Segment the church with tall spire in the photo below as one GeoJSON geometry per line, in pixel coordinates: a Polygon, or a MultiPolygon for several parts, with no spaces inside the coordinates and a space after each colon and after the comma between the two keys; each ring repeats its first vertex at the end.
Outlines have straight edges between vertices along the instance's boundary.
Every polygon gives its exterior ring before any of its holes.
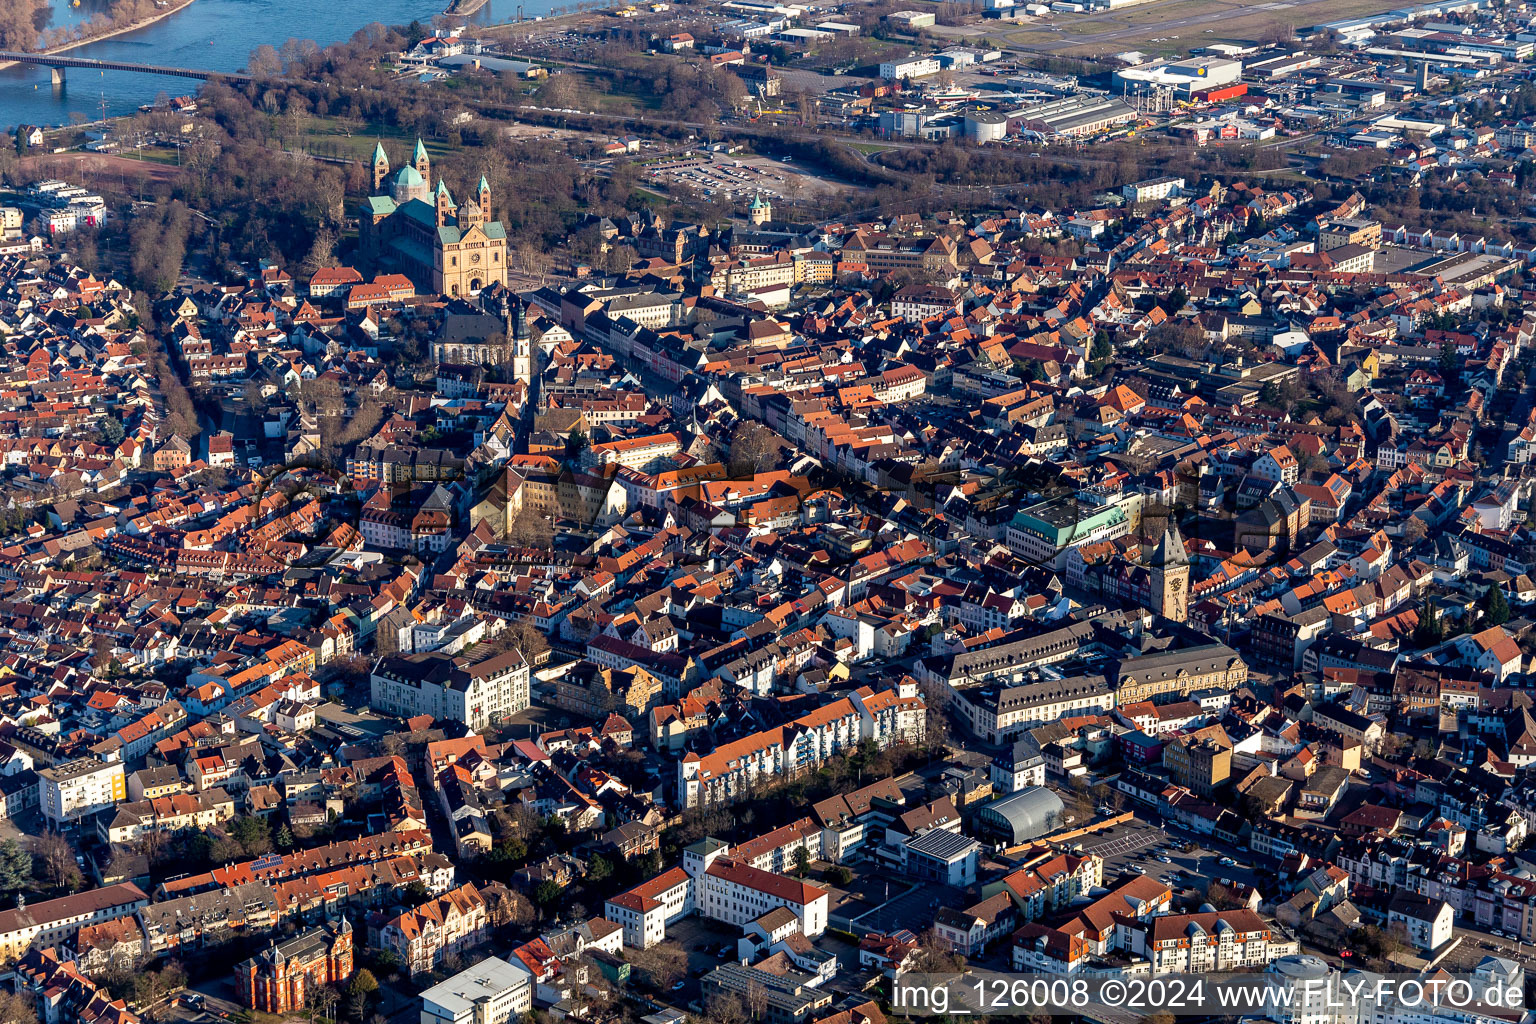
{"type": "Polygon", "coordinates": [[[358,206],[361,258],[373,273],[399,272],[410,278],[420,292],[466,297],[494,283],[507,284],[508,239],[503,223],[491,219],[492,191],[483,174],[474,190],[459,204],[442,177],[432,186],[431,160],[423,143],[418,139],[411,160],[392,175],[390,160],[381,143],[376,146],[372,163],[373,193],[358,206]]]}

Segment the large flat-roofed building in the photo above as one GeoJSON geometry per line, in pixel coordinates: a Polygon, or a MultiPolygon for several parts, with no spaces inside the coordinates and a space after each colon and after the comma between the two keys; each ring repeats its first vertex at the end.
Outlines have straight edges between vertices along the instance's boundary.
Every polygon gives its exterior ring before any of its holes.
{"type": "Polygon", "coordinates": [[[914,29],[934,26],[936,22],[936,15],[930,11],[902,10],[885,15],[885,20],[898,27],[910,30],[914,29]]]}
{"type": "Polygon", "coordinates": [[[421,997],[420,1024],[507,1024],[532,1010],[533,978],[528,969],[519,962],[509,962],[493,956],[422,992],[421,997]]]}
{"type": "Polygon", "coordinates": [[[731,995],[744,1001],[749,999],[762,1005],[762,1019],[769,1024],[798,1024],[809,1019],[827,1016],[834,998],[833,993],[814,986],[812,976],[791,966],[776,965],[772,970],[735,963],[726,963],[705,975],[700,981],[707,1001],[715,995],[731,995]]]}
{"type": "Polygon", "coordinates": [[[1136,110],[1119,98],[1087,95],[1073,95],[1018,110],[1011,118],[1020,127],[1044,135],[1081,136],[1091,135],[1117,125],[1136,121],[1139,116],[1136,110]]]}
{"type": "Polygon", "coordinates": [[[962,887],[975,883],[980,844],[975,839],[939,828],[930,828],[911,838],[904,845],[903,854],[906,873],[921,880],[962,887]]]}
{"type": "Polygon", "coordinates": [[[1243,65],[1240,60],[1222,57],[1203,57],[1178,60],[1161,60],[1116,71],[1113,77],[1113,91],[1120,94],[1143,92],[1150,93],[1160,89],[1169,89],[1177,96],[1186,98],[1194,91],[1235,83],[1242,78],[1243,65]]]}
{"type": "Polygon", "coordinates": [[[1320,251],[1326,252],[1348,245],[1355,245],[1374,250],[1380,248],[1382,241],[1382,225],[1380,221],[1371,219],[1349,219],[1341,218],[1328,221],[1319,227],[1318,242],[1320,251]]]}
{"type": "Polygon", "coordinates": [[[1407,268],[1407,272],[1432,277],[1438,277],[1444,286],[1465,289],[1474,289],[1491,284],[1500,277],[1519,268],[1519,261],[1488,253],[1461,252],[1445,255],[1438,255],[1407,268]]]}
{"type": "Polygon", "coordinates": [[[1129,203],[1140,203],[1162,200],[1185,187],[1185,179],[1181,176],[1164,176],[1132,183],[1122,186],[1122,194],[1129,203]]]}
{"type": "Polygon", "coordinates": [[[60,829],[73,825],[81,819],[108,809],[126,798],[126,782],[124,768],[121,762],[106,762],[93,757],[85,757],[39,770],[40,786],[39,797],[42,813],[51,828],[60,829]]]}
{"type": "Polygon", "coordinates": [[[1065,554],[1071,548],[1115,539],[1129,532],[1129,519],[1121,506],[1112,504],[1093,505],[1073,497],[1043,502],[1019,511],[1007,527],[1006,542],[1010,550],[1029,561],[1058,569],[1063,567],[1065,554]]]}
{"type": "Polygon", "coordinates": [[[925,77],[936,74],[942,69],[938,59],[931,57],[914,57],[896,61],[880,64],[880,78],[890,81],[925,77]]]}

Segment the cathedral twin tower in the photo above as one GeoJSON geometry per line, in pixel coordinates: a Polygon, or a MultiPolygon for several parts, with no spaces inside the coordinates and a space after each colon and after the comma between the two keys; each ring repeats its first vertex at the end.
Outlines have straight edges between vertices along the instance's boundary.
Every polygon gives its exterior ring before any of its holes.
{"type": "Polygon", "coordinates": [[[412,160],[390,179],[390,162],[380,142],[373,156],[373,194],[362,202],[359,212],[362,255],[375,272],[398,271],[411,279],[419,291],[465,297],[493,284],[507,284],[507,239],[504,224],[490,219],[492,195],[487,179],[482,175],[473,196],[458,205],[441,177],[432,189],[430,157],[418,138],[412,160]]]}

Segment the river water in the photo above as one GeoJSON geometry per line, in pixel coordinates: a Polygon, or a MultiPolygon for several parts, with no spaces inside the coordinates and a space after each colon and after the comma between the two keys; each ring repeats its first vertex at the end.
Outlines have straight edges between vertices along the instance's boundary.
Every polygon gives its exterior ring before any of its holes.
{"type": "MultiPolygon", "coordinates": [[[[446,5],[447,0],[196,0],[190,6],[142,30],[76,48],[69,53],[74,56],[224,71],[242,70],[254,48],[265,42],[278,47],[290,37],[313,40],[323,46],[347,39],[367,23],[405,24],[416,18],[426,23],[446,5]]],[[[133,73],[69,71],[64,87],[54,90],[47,67],[20,66],[0,71],[0,127],[24,123],[48,126],[67,124],[76,113],[94,121],[105,110],[109,116],[131,113],[163,92],[173,96],[195,93],[201,81],[133,73]]],[[[78,8],[65,0],[56,0],[50,27],[84,21],[103,6],[106,0],[82,0],[78,8]]],[[[500,9],[503,18],[516,17],[516,0],[490,0],[472,19],[478,23],[494,22],[500,9]]],[[[541,4],[525,1],[525,14],[539,13],[541,4]]]]}

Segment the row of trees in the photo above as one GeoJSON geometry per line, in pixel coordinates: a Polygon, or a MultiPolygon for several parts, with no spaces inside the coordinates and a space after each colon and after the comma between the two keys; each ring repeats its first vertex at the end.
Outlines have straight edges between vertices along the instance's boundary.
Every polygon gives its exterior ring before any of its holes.
{"type": "Polygon", "coordinates": [[[41,19],[46,17],[48,10],[46,0],[8,0],[0,5],[0,47],[13,50],[31,49],[37,40],[41,19]]]}
{"type": "Polygon", "coordinates": [[[150,373],[159,386],[167,411],[166,424],[171,431],[189,440],[197,437],[201,429],[193,400],[180,375],[171,363],[162,341],[157,334],[150,332],[149,356],[150,373]]]}
{"type": "Polygon", "coordinates": [[[130,232],[131,270],[136,283],[158,292],[165,292],[174,288],[181,275],[191,229],[191,213],[187,206],[178,200],[140,213],[134,220],[130,232]]]}
{"type": "MultiPolygon", "coordinates": [[[[85,21],[69,26],[59,26],[43,32],[40,37],[34,36],[45,50],[88,39],[93,39],[151,19],[166,13],[164,8],[157,6],[156,0],[111,0],[107,8],[85,21]]],[[[26,0],[19,0],[21,7],[27,7],[26,0]]]]}

